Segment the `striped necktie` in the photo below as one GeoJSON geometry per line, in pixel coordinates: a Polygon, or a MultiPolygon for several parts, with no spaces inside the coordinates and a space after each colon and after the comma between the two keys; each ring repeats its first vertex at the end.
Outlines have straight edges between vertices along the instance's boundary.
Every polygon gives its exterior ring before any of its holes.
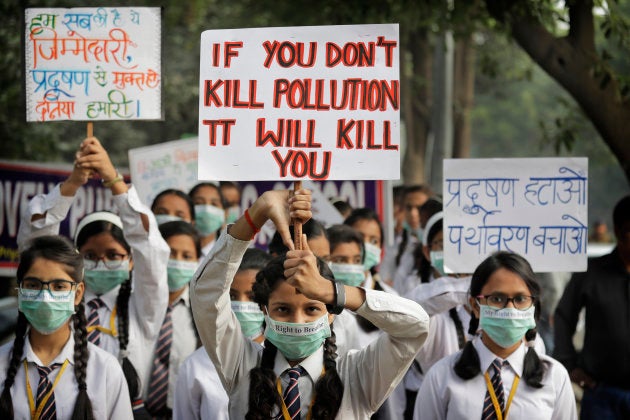
{"type": "Polygon", "coordinates": [[[289,382],[284,392],[283,399],[291,419],[300,419],[300,411],[301,409],[300,396],[298,384],[298,380],[304,371],[300,365],[287,370],[289,377],[289,382]]]}
{"type": "MultiPolygon", "coordinates": [[[[40,377],[37,392],[37,399],[36,403],[38,408],[39,408],[45,396],[52,388],[52,384],[49,380],[48,375],[57,368],[62,365],[58,362],[47,367],[37,366],[40,377]]],[[[53,391],[41,411],[39,420],[56,420],[56,413],[55,396],[53,391]]]]}
{"type": "MultiPolygon", "coordinates": [[[[99,298],[96,298],[89,301],[88,304],[90,311],[87,322],[87,327],[100,326],[100,320],[98,312],[99,309],[104,306],[104,302],[99,298]]],[[[98,346],[100,345],[100,331],[96,328],[88,333],[88,341],[98,346]]]]}
{"type": "Polygon", "coordinates": [[[169,362],[173,331],[172,322],[172,314],[173,306],[169,305],[160,331],[156,347],[149,385],[149,392],[146,402],[146,406],[150,413],[156,416],[166,409],[167,396],[169,385],[169,362]]]}
{"type": "MultiPolygon", "coordinates": [[[[501,410],[503,413],[504,407],[504,391],[501,376],[501,371],[502,365],[506,364],[508,361],[501,362],[501,360],[497,358],[492,363],[488,370],[489,376],[493,372],[491,379],[491,383],[501,410]]],[[[489,390],[487,390],[484,402],[482,416],[482,420],[494,420],[498,418],[492,402],[489,390]]]]}

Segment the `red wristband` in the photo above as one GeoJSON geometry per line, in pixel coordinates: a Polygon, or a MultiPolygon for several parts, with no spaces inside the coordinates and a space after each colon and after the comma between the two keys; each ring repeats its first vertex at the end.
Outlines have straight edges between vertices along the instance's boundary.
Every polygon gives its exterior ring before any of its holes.
{"type": "Polygon", "coordinates": [[[261,229],[257,228],[250,216],[249,213],[248,209],[246,209],[244,213],[244,216],[251,229],[254,231],[253,235],[256,235],[260,230],[261,229]]]}

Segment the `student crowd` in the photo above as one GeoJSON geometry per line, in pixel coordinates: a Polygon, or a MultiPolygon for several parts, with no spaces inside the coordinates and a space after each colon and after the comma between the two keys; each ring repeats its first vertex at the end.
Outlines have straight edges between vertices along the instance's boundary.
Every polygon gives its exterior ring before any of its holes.
{"type": "Polygon", "coordinates": [[[578,411],[574,389],[582,388],[581,418],[630,419],[630,195],[622,198],[613,213],[617,246],[612,253],[589,263],[589,272],[575,274],[557,308],[554,358],[547,354],[536,327],[541,310],[541,287],[527,259],[510,252],[490,254],[471,274],[445,275],[443,260],[443,217],[441,199],[425,186],[406,186],[398,199],[396,243],[386,246],[379,215],[369,208],[349,209],[343,224],[326,227],[312,217],[310,191],[266,191],[248,208],[241,211],[238,183],[199,183],[188,193],[171,188],[158,194],[149,209],[141,202],[134,186],[126,184],[97,138],[88,137],[79,146],[71,175],[47,194],[35,196],[22,216],[18,237],[21,257],[17,272],[19,313],[14,341],[0,347],[0,418],[9,419],[442,419],[577,419],[578,411]],[[114,208],[86,215],[76,227],[72,241],[57,235],[78,191],[93,176],[112,192],[114,208]],[[266,252],[252,246],[255,234],[270,220],[277,230],[266,252]],[[584,350],[577,352],[572,341],[581,308],[587,308],[584,350]],[[294,223],[301,224],[303,237],[294,236],[294,223]]]}

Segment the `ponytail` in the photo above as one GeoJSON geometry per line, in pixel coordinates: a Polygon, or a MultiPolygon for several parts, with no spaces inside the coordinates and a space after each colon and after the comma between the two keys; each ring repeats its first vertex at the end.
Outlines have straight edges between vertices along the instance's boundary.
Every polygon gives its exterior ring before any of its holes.
{"type": "Polygon", "coordinates": [[[25,316],[22,312],[18,312],[18,317],[15,332],[15,337],[10,361],[8,365],[4,387],[0,396],[0,417],[4,419],[13,420],[14,414],[12,398],[10,390],[13,384],[22,358],[24,345],[26,337],[26,331],[28,323],[25,316]]]}
{"type": "Polygon", "coordinates": [[[276,376],[273,370],[274,363],[277,352],[277,348],[269,340],[265,340],[260,366],[255,367],[250,370],[250,385],[248,403],[248,411],[245,417],[246,420],[258,420],[269,419],[274,407],[280,407],[282,403],[280,395],[277,393],[275,385],[276,376]]]}
{"type": "Polygon", "coordinates": [[[121,284],[116,302],[117,312],[119,348],[119,354],[121,358],[123,372],[128,385],[130,396],[132,403],[140,397],[140,387],[139,378],[136,369],[128,358],[127,353],[127,349],[129,338],[129,310],[128,306],[131,290],[131,278],[121,284]]]}
{"type": "Polygon", "coordinates": [[[407,243],[409,239],[409,234],[407,230],[403,228],[401,241],[398,248],[396,257],[395,258],[395,263],[396,267],[398,267],[400,263],[400,261],[406,247],[407,243]]]}
{"type": "Polygon", "coordinates": [[[542,381],[546,368],[545,364],[540,359],[533,346],[535,340],[537,335],[537,330],[534,328],[527,331],[525,335],[525,339],[527,342],[527,351],[524,359],[523,372],[523,377],[528,385],[534,388],[542,388],[542,381]]]}
{"type": "Polygon", "coordinates": [[[75,342],[74,349],[74,370],[75,376],[78,386],[78,393],[71,419],[74,420],[91,420],[94,418],[92,409],[92,405],[87,392],[86,374],[89,355],[88,346],[84,301],[82,300],[75,308],[75,314],[73,315],[74,327],[74,338],[75,342]]]}

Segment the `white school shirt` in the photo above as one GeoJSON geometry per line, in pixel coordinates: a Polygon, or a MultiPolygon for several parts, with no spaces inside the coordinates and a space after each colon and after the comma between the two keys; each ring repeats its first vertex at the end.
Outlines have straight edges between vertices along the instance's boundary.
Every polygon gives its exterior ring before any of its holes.
{"type": "MultiPolygon", "coordinates": [[[[172,408],[173,404],[175,388],[177,382],[177,378],[181,363],[197,349],[197,338],[195,333],[193,320],[190,309],[189,294],[188,286],[186,286],[184,291],[173,304],[173,309],[171,313],[171,319],[173,330],[171,349],[169,357],[169,387],[167,397],[167,407],[172,408]]],[[[146,375],[143,379],[143,383],[149,384],[152,370],[153,362],[155,358],[155,347],[154,345],[151,368],[147,371],[146,375]]],[[[149,393],[149,385],[144,388],[144,398],[146,404],[146,398],[149,393]]]]}
{"type": "MultiPolygon", "coordinates": [[[[353,350],[338,360],[337,369],[345,388],[337,419],[367,419],[382,403],[402,378],[428,333],[428,316],[421,306],[409,300],[378,291],[366,290],[366,301],[356,312],[372,322],[386,333],[361,351],[353,350]]],[[[249,387],[249,371],[260,363],[263,347],[252,342],[242,334],[238,320],[230,308],[229,287],[250,242],[235,239],[224,230],[211,253],[197,271],[191,282],[191,304],[202,342],[216,367],[222,382],[230,398],[229,408],[230,418],[242,419],[248,411],[249,387]]],[[[313,384],[320,376],[323,365],[323,346],[299,364],[309,373],[302,376],[298,383],[303,400],[311,402],[313,384]]],[[[277,352],[274,368],[278,373],[288,367],[288,363],[281,353],[277,352]]],[[[302,415],[307,416],[308,402],[302,405],[302,415]]]]}
{"type": "MultiPolygon", "coordinates": [[[[134,366],[141,381],[142,393],[142,380],[150,371],[152,359],[147,356],[147,349],[154,347],[168,304],[167,264],[170,253],[170,249],[160,234],[154,215],[141,201],[134,186],[130,186],[128,192],[111,197],[122,221],[124,236],[132,251],[134,266],[132,273],[132,290],[129,300],[129,339],[127,349],[129,359],[134,366]],[[149,231],[145,231],[140,214],[147,215],[149,222],[149,231]]],[[[58,234],[60,224],[66,217],[75,197],[62,196],[58,184],[51,192],[34,196],[22,215],[18,237],[18,242],[22,248],[29,239],[39,236],[58,234]],[[31,222],[31,217],[35,214],[45,214],[44,218],[31,222]]],[[[105,305],[98,310],[101,325],[109,329],[111,316],[116,303],[119,286],[100,296],[105,305]]],[[[119,352],[119,338],[101,332],[99,346],[117,357],[119,352]]],[[[85,296],[86,319],[91,311],[87,303],[98,296],[86,287],[85,296]]],[[[118,331],[118,321],[115,327],[118,331]]]]}
{"type": "MultiPolygon", "coordinates": [[[[426,375],[417,397],[414,413],[414,419],[430,420],[441,419],[481,418],[485,396],[487,391],[484,375],[496,357],[477,336],[472,343],[479,354],[481,373],[469,380],[464,380],[456,375],[453,368],[461,353],[456,353],[437,362],[426,375]]],[[[539,354],[540,359],[546,366],[546,371],[542,381],[543,388],[534,388],[527,385],[524,379],[520,380],[509,410],[509,420],[528,420],[534,418],[538,420],[550,419],[577,420],[577,412],[574,393],[568,373],[560,363],[548,356],[539,354]]],[[[523,342],[520,347],[507,358],[509,365],[503,367],[501,373],[506,404],[516,374],[522,376],[526,347],[523,342]]]]}
{"type": "Polygon", "coordinates": [[[468,298],[471,280],[471,276],[457,278],[446,276],[434,280],[428,283],[421,283],[417,285],[406,294],[405,297],[418,303],[423,307],[428,314],[432,316],[439,313],[447,311],[454,307],[468,303],[468,298]]]}
{"type": "Polygon", "coordinates": [[[407,292],[413,288],[416,284],[410,276],[414,269],[414,258],[413,254],[416,247],[420,242],[416,237],[408,232],[408,241],[401,255],[398,266],[395,261],[402,238],[398,237],[393,245],[386,248],[384,257],[380,267],[380,272],[382,277],[385,282],[390,281],[400,296],[404,296],[407,292]]]}
{"type": "Polygon", "coordinates": [[[201,347],[194,352],[181,364],[174,395],[173,404],[173,420],[229,420],[229,414],[228,409],[229,399],[216,370],[205,349],[201,347]]]}
{"type": "MultiPolygon", "coordinates": [[[[118,361],[114,356],[92,344],[88,343],[89,354],[86,373],[87,392],[91,403],[95,419],[132,419],[133,417],[128,388],[122,369],[118,361]]],[[[29,381],[33,398],[37,400],[37,390],[40,377],[36,365],[45,366],[33,351],[27,334],[24,345],[23,354],[11,391],[15,420],[30,420],[31,416],[26,388],[26,381],[24,365],[24,358],[28,364],[29,381]]],[[[54,390],[57,420],[63,420],[70,419],[74,410],[78,389],[74,369],[74,338],[72,332],[69,339],[58,356],[51,363],[62,363],[67,359],[69,363],[54,390]]],[[[13,341],[0,347],[0,383],[4,383],[13,345],[13,341]]],[[[49,381],[53,383],[60,371],[60,367],[48,375],[49,381]]]]}

